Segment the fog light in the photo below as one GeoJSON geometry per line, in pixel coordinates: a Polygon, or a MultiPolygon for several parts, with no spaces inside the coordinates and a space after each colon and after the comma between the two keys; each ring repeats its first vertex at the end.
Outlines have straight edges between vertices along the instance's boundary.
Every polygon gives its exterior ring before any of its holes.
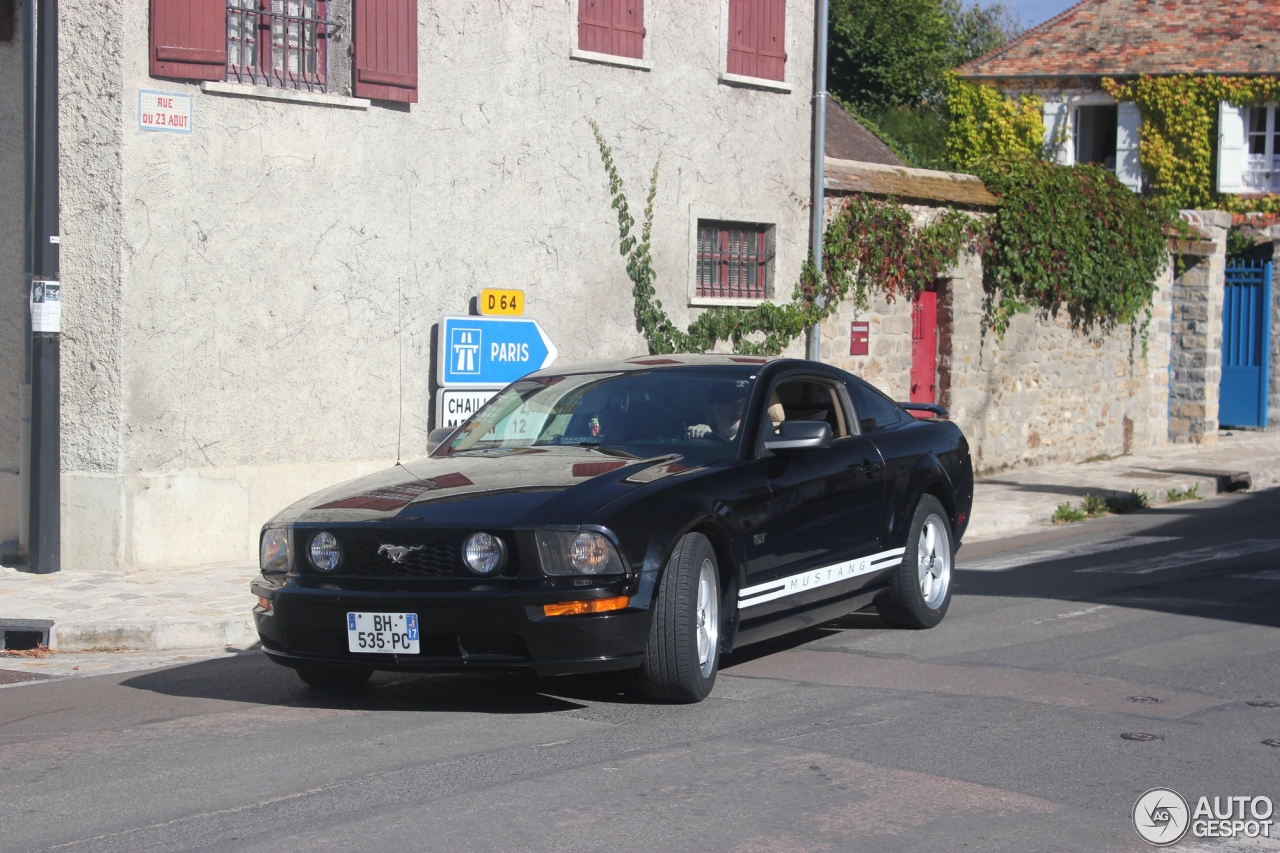
{"type": "Polygon", "coordinates": [[[485,532],[479,532],[470,536],[466,541],[463,548],[464,561],[470,569],[478,574],[485,575],[493,574],[501,567],[505,553],[505,545],[501,539],[485,532]]]}
{"type": "Polygon", "coordinates": [[[330,572],[337,568],[341,555],[341,549],[336,537],[325,531],[321,531],[312,537],[309,548],[309,556],[312,563],[317,569],[323,572],[330,572]]]}
{"type": "Polygon", "coordinates": [[[582,601],[573,601],[543,605],[544,615],[550,617],[557,616],[576,615],[605,612],[623,609],[629,605],[629,596],[620,596],[611,598],[582,601]]]}

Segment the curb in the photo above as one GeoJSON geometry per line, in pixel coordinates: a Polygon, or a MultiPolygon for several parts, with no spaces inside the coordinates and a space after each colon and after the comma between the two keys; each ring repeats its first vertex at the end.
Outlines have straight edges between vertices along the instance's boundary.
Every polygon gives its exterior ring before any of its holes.
{"type": "Polygon", "coordinates": [[[49,648],[61,651],[90,651],[94,649],[168,650],[201,649],[230,646],[243,647],[247,642],[257,642],[256,630],[251,617],[247,615],[219,619],[170,621],[161,619],[137,621],[75,621],[55,622],[50,632],[49,648]]]}
{"type": "MultiPolygon", "coordinates": [[[[1138,487],[1136,491],[1146,491],[1151,507],[1171,505],[1167,496],[1171,490],[1188,491],[1194,488],[1202,498],[1240,491],[1256,491],[1280,484],[1280,460],[1267,460],[1267,467],[1235,471],[1188,470],[1183,478],[1164,481],[1157,487],[1138,487]]],[[[1057,507],[1053,509],[1035,509],[1012,515],[1006,513],[1002,518],[994,519],[985,524],[972,522],[965,535],[965,542],[987,541],[1027,532],[1041,527],[1053,525],[1052,519],[1057,507]]],[[[1129,494],[1130,490],[1100,487],[1090,493],[1103,497],[1122,497],[1129,494]]],[[[977,480],[975,493],[982,489],[982,480],[977,480]]],[[[1080,501],[1070,500],[1074,505],[1080,501]]]]}

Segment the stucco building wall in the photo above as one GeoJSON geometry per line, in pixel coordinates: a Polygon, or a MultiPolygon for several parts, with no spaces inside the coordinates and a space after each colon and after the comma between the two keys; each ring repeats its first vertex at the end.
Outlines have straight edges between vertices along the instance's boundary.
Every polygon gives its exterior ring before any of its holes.
{"type": "Polygon", "coordinates": [[[10,42],[0,42],[0,140],[0,271],[0,374],[0,406],[4,427],[0,429],[0,507],[14,509],[0,512],[0,543],[8,543],[5,551],[15,547],[18,536],[19,448],[19,384],[23,381],[26,284],[24,280],[24,181],[22,39],[23,22],[20,17],[15,23],[15,38],[10,42]]]}
{"type": "MultiPolygon", "coordinates": [[[[147,3],[106,0],[62,6],[63,167],[63,562],[68,570],[255,560],[258,527],[278,509],[316,488],[424,451],[429,424],[432,328],[444,314],[464,314],[481,287],[519,287],[567,364],[643,353],[603,169],[585,116],[595,117],[611,143],[635,213],[655,159],[662,155],[653,247],[659,297],[676,322],[693,318],[691,224],[695,212],[774,223],[777,240],[774,290],[787,300],[807,249],[812,5],[788,3],[786,92],[721,83],[726,40],[723,0],[651,4],[646,13],[648,71],[572,60],[577,3],[475,5],[422,0],[419,7],[419,104],[352,109],[211,94],[195,84],[149,78],[147,3]],[[141,131],[137,117],[140,88],[193,95],[194,131],[188,135],[141,131]]],[[[11,427],[0,432],[0,466],[17,443],[16,405],[0,387],[0,410],[11,427]]],[[[20,94],[20,76],[9,75],[0,47],[1,91],[20,94]]],[[[18,512],[12,499],[0,506],[5,525],[18,512]]],[[[12,281],[22,265],[0,254],[12,281]]],[[[5,331],[6,348],[21,334],[5,331]]]]}

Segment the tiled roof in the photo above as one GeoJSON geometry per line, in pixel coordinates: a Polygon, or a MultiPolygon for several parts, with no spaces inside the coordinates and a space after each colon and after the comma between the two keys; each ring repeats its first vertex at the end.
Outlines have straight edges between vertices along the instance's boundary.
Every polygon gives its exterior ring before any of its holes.
{"type": "Polygon", "coordinates": [[[1028,79],[1187,73],[1255,75],[1280,73],[1280,0],[1084,0],[991,53],[962,66],[957,73],[968,79],[1028,79]]]}
{"type": "Polygon", "coordinates": [[[906,164],[883,142],[832,99],[827,100],[825,143],[825,156],[847,160],[901,166],[906,164]]]}

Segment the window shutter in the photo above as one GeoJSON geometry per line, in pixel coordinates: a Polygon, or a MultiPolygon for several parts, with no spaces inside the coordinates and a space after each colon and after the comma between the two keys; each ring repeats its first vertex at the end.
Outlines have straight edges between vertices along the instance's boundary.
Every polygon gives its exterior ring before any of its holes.
{"type": "Polygon", "coordinates": [[[579,49],[581,50],[642,59],[645,34],[643,0],[579,0],[579,49]]]}
{"type": "Polygon", "coordinates": [[[225,80],[227,55],[226,47],[227,29],[226,0],[151,0],[151,41],[150,74],[154,77],[200,80],[225,80]]]}
{"type": "Polygon", "coordinates": [[[353,0],[354,95],[365,98],[413,103],[418,102],[418,37],[417,0],[353,0]]]}
{"type": "Polygon", "coordinates": [[[1140,192],[1142,187],[1142,175],[1139,152],[1139,131],[1141,120],[1140,113],[1135,103],[1125,102],[1118,105],[1116,152],[1116,174],[1121,183],[1136,193],[1140,192]]]}
{"type": "Polygon", "coordinates": [[[1244,191],[1246,109],[1232,105],[1224,101],[1219,104],[1218,170],[1217,191],[1221,193],[1240,193],[1244,191]]]}
{"type": "Polygon", "coordinates": [[[1073,162],[1073,149],[1069,119],[1069,105],[1064,102],[1045,102],[1043,108],[1044,132],[1044,147],[1047,155],[1057,163],[1068,165],[1073,162]]]}
{"type": "Polygon", "coordinates": [[[785,50],[785,0],[729,0],[729,39],[727,65],[728,73],[781,81],[785,79],[785,64],[787,57],[785,50]]]}

